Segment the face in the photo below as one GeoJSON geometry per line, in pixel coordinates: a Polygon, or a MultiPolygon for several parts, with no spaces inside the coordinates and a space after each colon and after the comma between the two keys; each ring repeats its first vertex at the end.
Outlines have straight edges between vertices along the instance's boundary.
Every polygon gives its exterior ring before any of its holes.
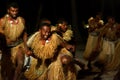
{"type": "Polygon", "coordinates": [[[94,20],[98,21],[101,20],[101,15],[96,15],[96,19],[94,20]]]}
{"type": "Polygon", "coordinates": [[[41,34],[41,38],[45,40],[47,40],[49,37],[51,32],[51,28],[47,26],[43,26],[42,29],[39,30],[41,34]]]}
{"type": "Polygon", "coordinates": [[[13,18],[17,18],[18,12],[18,8],[10,7],[8,10],[8,14],[13,18]]]}
{"type": "Polygon", "coordinates": [[[114,24],[115,22],[116,21],[112,18],[109,18],[108,21],[109,23],[114,24]]]}
{"type": "Polygon", "coordinates": [[[67,23],[65,22],[61,23],[63,24],[58,24],[59,29],[64,32],[66,31],[68,27],[67,28],[67,23]]]}

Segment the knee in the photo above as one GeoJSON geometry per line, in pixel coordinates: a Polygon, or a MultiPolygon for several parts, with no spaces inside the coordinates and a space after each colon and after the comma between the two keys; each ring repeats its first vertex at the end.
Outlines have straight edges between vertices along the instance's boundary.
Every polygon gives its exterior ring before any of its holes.
{"type": "Polygon", "coordinates": [[[65,56],[61,56],[61,60],[62,64],[68,64],[72,62],[72,57],[67,55],[63,55],[65,56]]]}

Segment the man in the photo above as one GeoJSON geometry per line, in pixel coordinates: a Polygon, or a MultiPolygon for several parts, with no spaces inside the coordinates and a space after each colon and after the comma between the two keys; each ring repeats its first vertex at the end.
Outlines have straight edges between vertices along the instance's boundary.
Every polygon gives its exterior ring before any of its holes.
{"type": "Polygon", "coordinates": [[[55,25],[53,29],[53,26],[51,30],[55,32],[63,38],[65,42],[66,41],[69,45],[70,43],[74,48],[74,52],[72,52],[74,57],[75,55],[75,45],[74,34],[72,29],[71,26],[69,26],[67,21],[63,19],[61,19],[57,21],[57,25],[56,26],[55,25]]]}
{"type": "MultiPolygon", "coordinates": [[[[119,37],[120,39],[119,33],[120,35],[119,31],[120,33],[120,25],[116,22],[115,18],[111,16],[112,17],[108,17],[108,21],[105,25],[103,29],[100,34],[99,38],[101,41],[102,42],[98,44],[100,49],[101,49],[101,50],[96,60],[96,67],[97,65],[100,69],[101,68],[102,73],[101,78],[105,79],[103,78],[105,78],[104,75],[106,75],[111,72],[114,73],[116,73],[119,69],[120,65],[120,60],[119,56],[120,58],[120,52],[119,54],[120,48],[120,42],[119,37]]],[[[111,79],[113,79],[115,75],[116,74],[112,74],[114,75],[111,75],[111,79]]]]}
{"type": "Polygon", "coordinates": [[[76,80],[76,70],[74,64],[72,66],[73,70],[71,70],[70,65],[69,68],[65,69],[64,70],[65,66],[68,66],[72,61],[72,57],[73,57],[71,53],[68,50],[72,49],[72,47],[71,45],[67,45],[64,41],[59,35],[55,33],[51,33],[51,25],[48,23],[42,23],[41,25],[40,23],[40,27],[39,31],[38,31],[34,34],[31,37],[28,41],[27,43],[29,47],[29,49],[30,47],[33,53],[31,54],[32,58],[32,59],[30,63],[30,67],[25,73],[26,78],[30,80],[66,80],[66,78],[68,78],[67,80],[76,80]],[[67,71],[64,71],[65,70],[67,71]],[[70,75],[72,76],[69,76],[70,75]]]}
{"type": "Polygon", "coordinates": [[[109,70],[116,69],[120,63],[119,60],[118,55],[119,57],[119,52],[118,54],[119,48],[117,49],[117,45],[119,47],[118,42],[119,44],[119,24],[116,22],[114,17],[110,17],[109,16],[108,21],[105,25],[102,31],[101,32],[99,39],[100,37],[102,41],[102,46],[101,47],[102,49],[99,56],[97,60],[102,64],[104,65],[104,69],[107,70],[109,70]]]}
{"type": "Polygon", "coordinates": [[[98,38],[100,31],[101,33],[101,29],[102,29],[104,24],[102,19],[101,18],[101,14],[98,14],[94,17],[90,17],[88,20],[88,26],[89,24],[88,33],[89,33],[86,45],[85,50],[83,55],[84,59],[88,61],[87,67],[88,67],[90,71],[92,68],[92,61],[94,61],[95,60],[97,55],[98,55],[98,53],[94,51],[98,42],[98,38]]]}
{"type": "Polygon", "coordinates": [[[73,46],[73,51],[71,51],[72,54],[74,58],[74,63],[75,63],[80,66],[80,68],[84,69],[85,67],[84,68],[84,63],[79,60],[80,59],[75,58],[76,44],[75,40],[74,36],[75,38],[74,33],[71,26],[67,24],[69,23],[64,19],[59,19],[57,22],[56,28],[54,25],[54,28],[53,26],[51,30],[55,32],[62,37],[64,41],[73,46]]]}
{"type": "Polygon", "coordinates": [[[0,33],[4,34],[6,39],[7,45],[7,49],[6,47],[7,53],[5,54],[3,54],[2,59],[2,76],[3,80],[19,80],[19,76],[21,72],[23,65],[24,60],[24,56],[23,52],[26,52],[27,54],[27,48],[26,44],[27,38],[27,33],[25,31],[25,21],[22,17],[18,15],[19,9],[19,7],[17,3],[13,2],[11,3],[7,6],[7,14],[3,17],[0,19],[0,33]]]}

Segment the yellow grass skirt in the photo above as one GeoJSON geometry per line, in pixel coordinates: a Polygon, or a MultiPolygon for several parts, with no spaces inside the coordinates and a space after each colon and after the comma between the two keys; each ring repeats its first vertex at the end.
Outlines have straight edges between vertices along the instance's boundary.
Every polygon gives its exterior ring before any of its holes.
{"type": "Polygon", "coordinates": [[[96,36],[89,34],[88,39],[86,45],[85,50],[83,55],[84,59],[89,60],[91,60],[91,56],[93,51],[95,48],[97,44],[98,38],[98,36],[96,36]]]}
{"type": "Polygon", "coordinates": [[[103,40],[103,45],[102,50],[100,54],[97,59],[98,59],[99,62],[103,64],[104,64],[104,69],[107,70],[115,70],[119,68],[120,64],[120,41],[113,41],[103,40]]]}

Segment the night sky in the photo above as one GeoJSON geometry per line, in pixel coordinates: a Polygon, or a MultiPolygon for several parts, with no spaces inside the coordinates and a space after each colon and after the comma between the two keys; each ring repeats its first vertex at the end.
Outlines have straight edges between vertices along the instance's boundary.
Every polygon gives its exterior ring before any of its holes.
{"type": "MultiPolygon", "coordinates": [[[[13,1],[17,1],[20,7],[20,15],[24,17],[26,21],[26,25],[28,29],[28,32],[31,33],[35,31],[37,23],[38,23],[41,18],[47,18],[51,20],[53,25],[55,24],[57,19],[61,18],[65,18],[72,26],[77,26],[76,30],[77,29],[80,29],[78,30],[82,33],[79,33],[85,35],[84,29],[81,27],[83,22],[87,23],[87,19],[92,16],[96,16],[94,15],[98,12],[102,12],[103,14],[103,19],[107,19],[105,18],[110,15],[114,15],[115,17],[119,18],[120,14],[120,9],[119,11],[120,4],[120,0],[15,0],[13,1]]],[[[10,2],[14,0],[0,0],[0,17],[2,17],[6,12],[6,5],[9,1],[10,2]]]]}

